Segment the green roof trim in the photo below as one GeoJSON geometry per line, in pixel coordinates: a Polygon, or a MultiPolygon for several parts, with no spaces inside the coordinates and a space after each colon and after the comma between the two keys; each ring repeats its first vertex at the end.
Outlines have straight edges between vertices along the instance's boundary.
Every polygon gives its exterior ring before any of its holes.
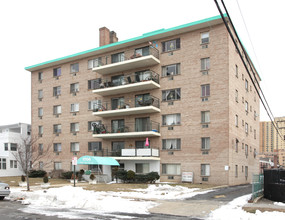
{"type": "MultiPolygon", "coordinates": [[[[55,59],[44,62],[30,66],[24,68],[27,70],[47,64],[63,60],[71,58],[89,53],[112,47],[118,45],[124,44],[130,42],[148,37],[153,36],[167,32],[168,32],[180,29],[187,27],[192,26],[199,24],[204,23],[215,20],[220,19],[221,17],[219,14],[218,16],[214,16],[209,18],[204,19],[193,22],[178,26],[166,29],[161,29],[154,31],[146,33],[140,36],[125,40],[110,44],[95,48],[81,52],[70,55],[55,59]]],[[[225,17],[228,17],[226,16],[228,15],[224,14],[225,17]]]]}

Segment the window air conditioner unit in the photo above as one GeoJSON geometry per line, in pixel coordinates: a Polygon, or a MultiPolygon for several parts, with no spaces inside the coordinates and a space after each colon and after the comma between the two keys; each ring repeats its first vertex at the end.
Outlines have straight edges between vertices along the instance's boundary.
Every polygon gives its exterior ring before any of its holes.
{"type": "Polygon", "coordinates": [[[202,71],[202,75],[208,75],[208,71],[202,71]]]}
{"type": "Polygon", "coordinates": [[[76,92],[73,92],[73,96],[76,96],[76,92]]]}
{"type": "Polygon", "coordinates": [[[168,127],[168,130],[173,130],[175,128],[171,127],[168,127]]]}
{"type": "Polygon", "coordinates": [[[204,155],[208,155],[210,153],[207,151],[203,151],[202,154],[204,155]]]}
{"type": "Polygon", "coordinates": [[[76,131],[75,133],[74,131],[73,135],[77,135],[76,131]]]}
{"type": "Polygon", "coordinates": [[[210,126],[208,124],[204,124],[203,123],[202,128],[208,128],[210,126]]]}
{"type": "Polygon", "coordinates": [[[174,152],[170,151],[172,152],[168,152],[168,155],[174,155],[174,152]]]}
{"type": "Polygon", "coordinates": [[[202,98],[202,102],[208,101],[208,98],[202,98]]]}
{"type": "Polygon", "coordinates": [[[168,105],[174,105],[174,103],[172,102],[168,102],[168,105]]]}
{"type": "Polygon", "coordinates": [[[76,113],[73,113],[73,116],[76,116],[76,113]]]}
{"type": "Polygon", "coordinates": [[[57,114],[54,116],[57,118],[60,116],[57,114]]]}
{"type": "Polygon", "coordinates": [[[39,119],[42,119],[42,116],[39,116],[39,119]]]}
{"type": "Polygon", "coordinates": [[[208,45],[206,44],[204,45],[202,45],[202,49],[208,48],[208,45]]]}
{"type": "Polygon", "coordinates": [[[202,177],[202,181],[208,181],[208,177],[202,177]]]}
{"type": "Polygon", "coordinates": [[[76,73],[71,74],[74,76],[76,76],[76,73]]]}

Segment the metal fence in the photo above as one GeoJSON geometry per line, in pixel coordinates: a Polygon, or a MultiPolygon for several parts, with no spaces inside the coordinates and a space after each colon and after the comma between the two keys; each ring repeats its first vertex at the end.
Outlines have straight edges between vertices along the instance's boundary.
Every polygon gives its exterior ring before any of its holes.
{"type": "Polygon", "coordinates": [[[264,175],[262,174],[253,174],[252,181],[252,200],[253,200],[258,197],[263,195],[264,191],[264,175]]]}

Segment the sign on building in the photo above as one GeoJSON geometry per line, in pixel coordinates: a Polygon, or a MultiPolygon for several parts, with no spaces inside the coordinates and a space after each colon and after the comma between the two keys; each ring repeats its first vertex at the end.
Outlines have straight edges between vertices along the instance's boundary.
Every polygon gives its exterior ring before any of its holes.
{"type": "Polygon", "coordinates": [[[192,184],[193,180],[193,172],[182,172],[182,182],[191,182],[192,184]]]}

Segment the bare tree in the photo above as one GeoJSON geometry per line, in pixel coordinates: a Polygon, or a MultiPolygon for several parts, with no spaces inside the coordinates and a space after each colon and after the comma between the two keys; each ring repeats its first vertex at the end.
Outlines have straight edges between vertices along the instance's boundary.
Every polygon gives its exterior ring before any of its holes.
{"type": "Polygon", "coordinates": [[[29,173],[32,169],[35,164],[44,159],[46,161],[45,166],[52,163],[53,161],[52,155],[53,157],[52,151],[53,141],[44,148],[39,148],[38,140],[38,136],[27,136],[22,138],[20,143],[18,143],[17,151],[13,152],[12,153],[18,163],[20,167],[20,168],[26,176],[27,186],[27,191],[31,190],[30,189],[29,178],[29,173]]]}

